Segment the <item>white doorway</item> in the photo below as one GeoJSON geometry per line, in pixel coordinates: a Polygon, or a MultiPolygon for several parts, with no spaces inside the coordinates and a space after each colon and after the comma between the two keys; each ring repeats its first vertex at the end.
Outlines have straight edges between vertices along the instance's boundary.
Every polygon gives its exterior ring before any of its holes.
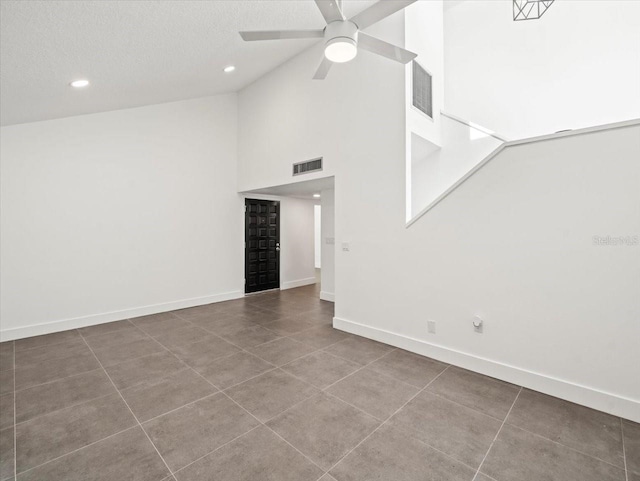
{"type": "Polygon", "coordinates": [[[247,196],[253,198],[261,198],[280,201],[282,214],[281,257],[281,290],[315,283],[318,298],[334,302],[334,261],[335,257],[334,220],[334,177],[328,177],[242,192],[247,196]]]}

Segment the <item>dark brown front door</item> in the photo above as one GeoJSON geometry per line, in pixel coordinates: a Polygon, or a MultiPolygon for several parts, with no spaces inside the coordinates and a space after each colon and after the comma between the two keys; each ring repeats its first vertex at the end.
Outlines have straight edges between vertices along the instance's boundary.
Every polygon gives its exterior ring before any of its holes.
{"type": "Polygon", "coordinates": [[[245,292],[248,293],[271,289],[279,288],[280,231],[279,220],[279,210],[280,205],[278,201],[273,201],[249,199],[245,199],[245,292]]]}

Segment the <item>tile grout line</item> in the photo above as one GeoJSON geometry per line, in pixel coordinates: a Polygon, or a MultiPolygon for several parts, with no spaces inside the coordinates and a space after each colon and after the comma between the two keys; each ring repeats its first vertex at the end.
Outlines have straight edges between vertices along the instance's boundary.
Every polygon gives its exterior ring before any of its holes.
{"type": "MultiPolygon", "coordinates": [[[[493,419],[502,423],[504,420],[478,410],[472,407],[465,405],[434,392],[428,390],[428,394],[441,399],[445,401],[449,402],[463,408],[493,419]]],[[[516,387],[521,388],[520,385],[516,387]]]]}
{"type": "MultiPolygon", "coordinates": [[[[538,433],[525,429],[522,427],[512,423],[504,422],[514,428],[536,437],[541,439],[579,454],[597,461],[608,465],[617,469],[624,471],[624,467],[614,464],[610,462],[587,453],[579,450],[571,446],[567,445],[546,437],[538,433]]],[[[525,389],[523,386],[521,389],[525,389]]]]}
{"type": "MultiPolygon", "coordinates": [[[[438,379],[451,365],[447,365],[443,370],[428,383],[425,387],[418,391],[415,395],[410,398],[401,406],[395,411],[375,429],[355,446],[345,454],[339,458],[337,462],[333,464],[327,472],[328,474],[333,469],[341,462],[361,445],[381,428],[394,416],[402,409],[425,390],[430,385],[438,379]]],[[[437,449],[430,446],[425,443],[422,443],[449,457],[451,456],[437,449]]]]}
{"type": "MultiPolygon", "coordinates": [[[[257,375],[251,378],[236,384],[237,385],[230,386],[224,390],[222,390],[216,385],[212,382],[207,379],[201,374],[182,360],[178,358],[180,362],[181,362],[208,383],[214,387],[220,391],[218,392],[226,397],[233,403],[246,412],[258,422],[259,426],[263,426],[268,429],[272,432],[279,437],[294,449],[307,459],[324,473],[324,470],[319,466],[312,460],[307,456],[296,448],[296,447],[292,445],[286,440],[264,423],[249,411],[241,405],[225,392],[226,389],[230,389],[235,386],[242,384],[262,375],[268,372],[272,372],[276,370],[281,370],[277,366],[270,370],[263,373],[257,375]]],[[[223,446],[221,446],[199,458],[198,460],[203,458],[207,456],[218,449],[223,446]]],[[[234,440],[248,433],[249,432],[253,431],[253,428],[251,430],[235,438],[234,440]]],[[[305,400],[313,396],[313,394],[306,398],[305,400]]],[[[266,362],[268,361],[261,359],[266,362]]],[[[258,356],[255,356],[260,359],[258,356]]],[[[244,348],[243,351],[248,352],[244,350],[244,348]]],[[[196,460],[192,462],[196,462],[196,460]]],[[[186,467],[180,469],[184,469],[186,467]]],[[[235,346],[240,347],[241,346],[235,346]]]]}
{"type": "MultiPolygon", "coordinates": [[[[234,344],[233,345],[242,351],[229,354],[212,360],[213,363],[222,359],[228,358],[241,352],[251,355],[274,367],[249,378],[227,387],[223,389],[219,386],[215,384],[194,368],[187,363],[173,352],[170,348],[162,344],[156,338],[150,338],[160,345],[167,352],[173,356],[188,369],[191,370],[208,383],[214,387],[220,392],[232,388],[269,372],[279,369],[279,367],[249,352],[234,344]]],[[[162,379],[168,376],[162,376],[158,379],[162,379]]],[[[135,385],[142,384],[139,383],[135,385]]]]}
{"type": "MultiPolygon", "coordinates": [[[[221,394],[221,391],[216,391],[189,402],[178,407],[172,409],[168,411],[145,420],[140,423],[142,424],[146,424],[159,418],[172,413],[184,407],[189,406],[205,399],[221,394]]],[[[177,372],[182,372],[181,370],[177,372]]]]}
{"type": "MultiPolygon", "coordinates": [[[[352,407],[363,414],[379,422],[383,422],[384,421],[345,400],[327,391],[331,387],[336,384],[355,374],[361,370],[376,362],[390,353],[385,353],[380,357],[350,373],[331,384],[323,388],[313,385],[296,375],[283,370],[286,373],[301,381],[306,383],[321,391],[319,393],[315,394],[303,400],[298,402],[266,421],[266,423],[294,408],[298,405],[316,395],[323,394],[346,404],[352,407]]],[[[337,357],[338,359],[345,360],[345,359],[337,357]]],[[[417,389],[415,386],[411,386],[417,389]]],[[[328,353],[326,354],[333,355],[328,353]]]]}
{"type": "MultiPolygon", "coordinates": [[[[187,319],[185,319],[175,314],[172,315],[179,318],[189,323],[192,327],[196,327],[214,336],[215,337],[220,339],[240,349],[240,352],[244,352],[252,356],[254,356],[270,364],[275,366],[273,369],[257,375],[253,377],[224,389],[229,389],[233,387],[248,381],[268,372],[271,372],[277,369],[282,369],[282,367],[288,364],[297,360],[319,352],[323,352],[334,357],[350,362],[353,362],[339,356],[326,351],[327,348],[338,343],[347,340],[345,339],[341,340],[333,343],[328,346],[323,347],[309,353],[307,353],[284,364],[280,366],[276,366],[274,364],[249,351],[248,350],[237,345],[220,336],[214,332],[208,330],[198,325],[187,319]]],[[[188,365],[181,359],[168,347],[164,345],[148,333],[127,319],[126,321],[134,327],[137,330],[143,333],[151,339],[152,339],[161,346],[164,350],[168,352],[175,357],[181,362],[186,365],[186,367],[194,371],[195,373],[217,389],[218,389],[222,392],[217,386],[209,381],[192,367],[188,365]]],[[[334,384],[346,378],[367,367],[374,362],[384,357],[397,349],[395,348],[390,351],[384,354],[379,358],[374,360],[367,364],[362,366],[355,371],[333,383],[325,388],[319,388],[323,392],[334,384]]],[[[620,466],[618,466],[598,458],[582,452],[571,447],[554,441],[550,440],[555,444],[568,448],[574,451],[602,462],[606,463],[616,468],[620,469],[620,466]]],[[[17,414],[15,411],[15,402],[16,394],[15,387],[16,383],[15,376],[15,359],[16,355],[15,344],[14,346],[13,356],[14,358],[14,445],[15,443],[15,439],[16,435],[15,431],[15,427],[18,423],[16,422],[17,418],[17,414]]],[[[100,362],[101,367],[94,370],[86,371],[82,373],[76,374],[44,383],[36,385],[30,387],[35,387],[40,385],[52,383],[60,380],[88,373],[88,372],[92,372],[98,369],[101,369],[106,372],[106,370],[100,362]]],[[[300,331],[296,333],[290,334],[280,337],[280,339],[289,338],[301,343],[292,337],[302,332],[305,332],[309,330],[314,329],[322,326],[320,325],[316,326],[313,326],[307,329],[300,331]]],[[[543,439],[547,440],[549,439],[536,433],[533,433],[516,425],[513,425],[517,428],[534,435],[543,439]]],[[[628,477],[628,473],[626,463],[626,454],[624,451],[624,438],[623,440],[623,448],[624,468],[626,476],[628,477]]],[[[431,393],[446,400],[455,404],[459,404],[454,401],[452,401],[437,394],[431,393]]],[[[274,340],[265,342],[258,345],[251,347],[256,347],[273,342],[279,339],[274,340]]],[[[222,356],[216,359],[217,360],[237,354],[233,353],[226,356],[222,356]]],[[[105,333],[92,336],[89,337],[98,337],[101,335],[112,334],[109,332],[105,333]]],[[[301,380],[303,382],[307,382],[288,372],[286,373],[296,378],[301,380]]],[[[83,335],[78,332],[80,338],[84,340],[86,345],[87,343],[83,335]]],[[[40,346],[33,348],[25,349],[24,351],[32,350],[33,349],[37,349],[40,347],[46,347],[44,346],[40,346]]],[[[371,417],[371,415],[352,405],[355,408],[371,417]]],[[[69,341],[63,341],[63,342],[52,344],[50,345],[59,345],[63,343],[69,341]]],[[[506,424],[506,417],[500,429],[506,424]]],[[[470,409],[474,411],[479,412],[472,408],[469,408],[466,406],[463,407],[470,409]]],[[[232,317],[238,317],[239,319],[243,318],[240,315],[232,317]]],[[[256,323],[256,327],[264,327],[260,325],[256,323]]],[[[521,386],[518,395],[519,395],[523,388],[521,386]]],[[[146,356],[142,356],[133,359],[138,359],[146,356]]],[[[314,348],[316,347],[306,344],[310,347],[314,348]]],[[[273,331],[271,331],[278,335],[281,335],[273,331]]],[[[93,349],[89,346],[89,347],[93,353],[93,349]]],[[[275,418],[281,414],[279,414],[273,417],[275,418]]],[[[13,457],[17,456],[15,452],[13,457]]],[[[421,390],[425,390],[427,386],[421,390]]],[[[478,467],[478,471],[476,474],[480,472],[478,467]]],[[[330,395],[330,392],[325,394],[330,395]]],[[[378,418],[372,417],[376,420],[378,418]]],[[[410,385],[415,388],[416,386],[410,385]]],[[[118,388],[115,389],[119,392],[118,388]]],[[[200,340],[195,342],[201,342],[200,340]]],[[[192,342],[187,344],[193,344],[192,342]]],[[[107,372],[107,376],[110,377],[107,372]]],[[[26,389],[31,389],[29,388],[23,388],[26,389]]],[[[309,399],[308,397],[304,400],[309,399]]],[[[621,417],[620,422],[622,423],[621,417]]],[[[117,332],[116,330],[112,332],[117,332]]],[[[127,362],[126,360],[122,362],[127,362]]],[[[167,414],[166,412],[162,414],[167,414]]],[[[392,378],[389,375],[388,377],[392,378]]],[[[268,328],[264,328],[268,330],[268,328]]],[[[408,385],[410,384],[404,383],[408,385]]],[[[385,421],[383,424],[387,422],[385,421]]],[[[318,386],[313,386],[316,387],[318,386]]],[[[311,397],[314,395],[310,396],[311,397]]],[[[336,396],[331,396],[334,397],[336,396]]],[[[341,398],[336,398],[339,399],[341,398]]],[[[186,403],[189,404],[191,403],[186,403]]],[[[175,408],[178,409],[180,408],[175,408]]],[[[498,418],[493,418],[496,419],[498,418]]],[[[146,422],[149,420],[145,421],[146,422]]],[[[427,443],[422,443],[425,444],[427,443]]],[[[488,451],[487,454],[488,456],[488,451]]],[[[485,457],[486,459],[486,454],[485,457]]],[[[483,462],[484,464],[484,459],[483,462]]],[[[95,357],[95,353],[94,354],[95,357]]]]}
{"type": "MultiPolygon", "coordinates": [[[[228,340],[216,333],[196,325],[196,326],[217,338],[230,344],[237,348],[242,352],[255,357],[275,367],[274,368],[242,381],[235,384],[222,389],[216,386],[220,391],[231,389],[231,388],[241,384],[261,375],[272,371],[276,369],[280,369],[284,366],[288,364],[313,354],[320,352],[327,352],[323,350],[338,343],[348,339],[342,339],[322,348],[316,348],[316,347],[294,339],[290,336],[296,335],[303,331],[298,332],[290,335],[280,337],[276,339],[259,344],[255,346],[251,346],[249,347],[254,348],[268,344],[283,339],[287,338],[303,344],[315,350],[304,354],[288,361],[284,364],[280,365],[277,365],[265,359],[243,347],[228,340]]],[[[185,364],[187,363],[178,357],[170,348],[161,343],[156,339],[152,337],[158,343],[185,364]]],[[[229,357],[239,353],[231,353],[231,354],[217,358],[211,362],[214,362],[223,358],[229,357]]],[[[339,359],[348,361],[353,362],[330,353],[327,353],[339,359]]],[[[192,322],[186,319],[180,318],[188,322],[192,322]]],[[[293,376],[294,375],[284,370],[288,374],[293,376]]],[[[270,331],[278,335],[280,335],[274,331],[270,331]]],[[[309,383],[301,379],[294,376],[304,382],[309,383]]],[[[391,352],[398,348],[393,348],[391,352]]],[[[194,368],[191,368],[195,371],[200,375],[194,368]]],[[[384,357],[387,353],[380,357],[384,357]]],[[[258,328],[262,326],[257,325],[258,328]]],[[[196,342],[202,342],[201,340],[196,342]]],[[[309,329],[316,328],[314,327],[309,329]]],[[[377,358],[377,360],[381,358],[377,358]]]]}
{"type": "Polygon", "coordinates": [[[28,469],[18,473],[22,475],[28,472],[56,461],[60,459],[65,457],[101,442],[116,436],[132,429],[134,429],[138,426],[133,425],[115,433],[109,435],[101,439],[92,442],[83,446],[51,459],[47,461],[36,466],[31,467],[28,469]]]}
{"type": "Polygon", "coordinates": [[[626,481],[629,481],[629,475],[626,457],[626,450],[624,432],[624,423],[622,419],[623,418],[619,418],[620,422],[621,434],[623,453],[625,476],[626,481]]]}
{"type": "MultiPolygon", "coordinates": [[[[207,379],[201,374],[194,369],[181,359],[176,356],[177,359],[188,368],[190,369],[208,383],[215,388],[218,389],[218,393],[211,394],[214,395],[219,393],[223,395],[233,403],[246,412],[258,422],[259,426],[248,431],[228,442],[231,442],[236,439],[247,434],[255,429],[260,426],[263,426],[271,431],[307,459],[324,473],[324,471],[316,463],[290,443],[273,430],[245,408],[232,398],[223,390],[222,390],[216,385],[212,382],[207,379]]],[[[185,466],[179,469],[183,469],[201,459],[220,449],[223,445],[197,459],[185,466]]],[[[272,372],[279,369],[279,367],[275,367],[268,372],[272,372]]],[[[235,385],[243,384],[253,378],[249,379],[235,385]]],[[[266,372],[254,376],[254,378],[261,375],[266,374],[266,372]]],[[[160,345],[164,347],[168,350],[168,348],[160,343],[156,340],[160,345]]],[[[235,386],[231,386],[225,389],[229,389],[235,386]]],[[[308,397],[305,400],[313,396],[313,394],[308,397]]],[[[180,406],[177,410],[185,406],[180,406]]],[[[141,425],[141,427],[144,432],[144,428],[141,425]]],[[[172,471],[171,474],[175,474],[172,471]]]]}
{"type": "MultiPolygon", "coordinates": [[[[133,412],[121,393],[119,388],[115,384],[102,363],[97,357],[92,347],[88,343],[85,336],[81,333],[79,329],[74,329],[69,331],[75,331],[78,336],[88,348],[98,363],[100,367],[87,371],[86,371],[50,381],[25,388],[23,390],[29,389],[34,387],[55,382],[72,377],[78,376],[90,372],[97,371],[98,369],[102,370],[110,381],[114,388],[129,410],[139,426],[145,434],[145,435],[156,451],[169,471],[171,477],[175,478],[174,474],[154,444],[151,440],[137,417],[133,412]]],[[[160,342],[153,336],[127,318],[122,320],[131,325],[133,329],[135,329],[153,340],[165,350],[181,362],[186,368],[191,370],[211,385],[237,405],[242,409],[246,411],[262,425],[263,425],[310,461],[313,464],[319,468],[324,474],[324,470],[320,467],[303,453],[296,448],[274,431],[263,423],[252,414],[240,405],[217,386],[211,382],[193,368],[187,364],[166,346],[160,342]]],[[[215,333],[201,327],[194,323],[190,320],[176,314],[172,311],[168,311],[173,315],[182,320],[189,323],[192,327],[196,327],[230,344],[244,352],[257,358],[269,364],[274,366],[274,368],[257,375],[253,377],[224,389],[228,389],[248,381],[268,372],[271,372],[278,369],[282,366],[277,366],[242,347],[231,342],[215,333]]],[[[16,393],[15,386],[16,382],[15,375],[15,358],[16,354],[15,341],[13,341],[14,373],[14,380],[13,378],[14,388],[13,396],[14,398],[14,475],[17,479],[17,465],[16,460],[17,456],[16,433],[16,416],[15,401],[16,393]]],[[[30,468],[23,472],[26,472],[53,461],[69,455],[72,453],[80,450],[126,431],[133,428],[133,426],[123,430],[89,444],[53,459],[32,468],[30,468]]],[[[282,336],[282,335],[256,323],[256,327],[262,327],[277,335],[281,336],[280,339],[285,338],[292,338],[292,336],[315,328],[321,327],[323,325],[313,326],[304,330],[295,333],[282,336]]],[[[342,341],[336,341],[336,342],[324,347],[324,348],[317,349],[313,346],[303,343],[308,346],[315,349],[314,351],[305,354],[285,363],[286,364],[315,353],[319,352],[328,347],[342,341]]],[[[69,341],[63,341],[45,346],[37,346],[32,348],[24,349],[24,351],[62,344],[69,341]]],[[[113,331],[95,335],[90,337],[97,337],[103,335],[112,334],[119,331],[118,329],[113,331]]],[[[108,396],[113,394],[108,394],[79,404],[66,407],[73,407],[97,399],[108,396]]],[[[141,356],[121,362],[127,362],[147,356],[141,356]]],[[[227,356],[222,356],[216,360],[231,356],[238,353],[233,353],[227,356]]],[[[275,341],[275,340],[266,342],[252,347],[256,347],[260,345],[275,341]]],[[[253,429],[237,437],[236,439],[253,430],[253,429]]],[[[241,315],[234,315],[233,317],[237,317],[242,318],[241,315]]],[[[314,309],[303,312],[311,312],[316,310],[314,309]]],[[[273,313],[279,314],[277,311],[269,311],[273,313]]],[[[218,393],[213,393],[205,397],[217,394],[218,393]]],[[[168,413],[164,413],[156,417],[156,418],[161,416],[168,413]]],[[[196,400],[186,404],[190,404],[199,400],[196,400]]],[[[313,396],[313,394],[305,399],[306,400],[313,396]]],[[[185,405],[175,408],[179,409],[185,405]]],[[[289,373],[286,374],[296,377],[289,373]]],[[[293,340],[297,342],[301,342],[294,339],[293,340]]],[[[389,353],[385,353],[382,357],[389,353]]],[[[150,420],[144,421],[146,422],[151,421],[150,420]]],[[[216,449],[216,450],[223,446],[223,445],[216,449]]],[[[192,342],[187,344],[193,344],[192,342]]],[[[339,357],[338,355],[333,357],[339,357]]],[[[367,365],[361,367],[366,367],[367,365]]],[[[314,385],[313,387],[317,389],[314,385]]],[[[303,382],[307,382],[300,380],[303,382]]]]}
{"type": "MultiPolygon", "coordinates": [[[[264,325],[246,318],[241,315],[228,317],[228,319],[238,318],[255,324],[256,325],[251,327],[260,327],[280,337],[279,338],[250,347],[255,347],[284,338],[289,338],[295,341],[300,342],[293,338],[293,336],[321,327],[326,324],[313,325],[310,327],[294,333],[287,334],[283,334],[267,327],[264,325]]],[[[231,343],[239,347],[239,346],[221,336],[217,333],[199,325],[188,319],[183,317],[178,314],[174,314],[179,318],[194,325],[195,326],[219,337],[227,342],[231,343]]],[[[281,318],[270,321],[267,324],[288,318],[287,316],[282,316],[281,318]]],[[[272,312],[279,315],[281,314],[274,312],[272,312]]],[[[309,347],[315,347],[314,345],[309,347]]],[[[317,350],[323,349],[321,348],[317,350]]]]}
{"type": "Polygon", "coordinates": [[[102,368],[115,389],[120,397],[127,407],[138,425],[145,435],[168,470],[171,476],[173,472],[147,433],[142,426],[139,420],[127,402],[124,398],[122,394],[115,384],[111,377],[102,364],[89,344],[87,343],[85,338],[80,334],[85,343],[92,353],[102,368]]]}
{"type": "MultiPolygon", "coordinates": [[[[201,374],[194,369],[181,359],[178,358],[182,363],[197,374],[214,387],[219,389],[220,394],[221,393],[226,397],[233,403],[243,410],[256,420],[260,425],[256,427],[263,426],[268,429],[274,434],[281,439],[299,453],[306,459],[318,468],[324,475],[326,472],[305,454],[300,451],[299,449],[294,446],[272,429],[265,424],[272,419],[270,419],[265,422],[263,422],[259,419],[252,413],[245,408],[225,392],[225,391],[234,387],[235,386],[242,384],[262,375],[268,372],[272,372],[276,370],[279,370],[288,374],[284,371],[283,371],[277,366],[270,370],[263,373],[257,375],[251,378],[236,384],[228,387],[222,390],[212,382],[207,379],[201,374]]],[[[254,354],[249,352],[245,349],[240,346],[234,344],[229,341],[228,342],[239,348],[243,351],[251,355],[253,355],[262,360],[272,365],[273,364],[259,357],[254,354]]],[[[223,446],[221,446],[208,453],[197,460],[193,461],[191,464],[209,455],[218,449],[223,446]]],[[[299,402],[302,402],[314,396],[315,393],[305,398],[305,399],[299,402]]],[[[311,384],[304,382],[315,389],[317,389],[316,387],[311,385],[311,384]]],[[[242,436],[254,430],[253,429],[244,434],[240,436],[242,436]]],[[[215,333],[214,336],[219,337],[215,333]]],[[[186,467],[180,468],[182,469],[187,468],[186,467]]],[[[303,355],[299,357],[304,357],[303,355]]],[[[283,414],[279,413],[278,415],[283,414]]]]}
{"type": "MultiPolygon", "coordinates": [[[[268,422],[277,416],[274,416],[267,421],[263,422],[232,398],[226,393],[222,392],[223,394],[235,404],[259,422],[261,426],[263,426],[273,433],[305,458],[314,465],[319,468],[323,475],[327,472],[317,464],[305,454],[297,448],[266,424],[268,422]]],[[[314,396],[316,394],[312,394],[304,399],[302,402],[314,396]]],[[[283,413],[277,414],[279,415],[283,413]]]]}
{"type": "Polygon", "coordinates": [[[16,418],[16,426],[24,424],[51,414],[59,413],[61,411],[71,408],[78,407],[93,401],[96,401],[105,397],[111,396],[115,393],[110,393],[108,394],[101,395],[90,399],[66,406],[62,408],[56,409],[52,411],[40,414],[28,419],[23,421],[17,422],[17,415],[16,418]]]}
{"type": "MultiPolygon", "coordinates": [[[[73,339],[67,339],[67,340],[45,344],[39,346],[35,346],[27,348],[21,349],[20,352],[23,352],[41,348],[53,346],[66,343],[71,341],[73,339]]],[[[30,339],[34,337],[46,336],[52,334],[56,334],[60,332],[67,332],[76,331],[77,334],[80,335],[77,328],[73,328],[75,329],[70,329],[62,331],[59,331],[47,334],[43,334],[36,336],[31,336],[11,341],[9,342],[14,342],[14,358],[15,356],[16,349],[15,346],[15,342],[24,339],[30,339]]]]}
{"type": "Polygon", "coordinates": [[[37,384],[17,390],[17,392],[21,392],[30,389],[42,386],[49,384],[52,384],[59,381],[70,379],[70,378],[86,374],[92,372],[101,370],[101,367],[95,367],[97,368],[86,371],[81,372],[60,378],[55,379],[41,383],[37,384]]]}
{"type": "Polygon", "coordinates": [[[483,465],[490,452],[496,441],[514,407],[523,389],[521,386],[513,402],[502,423],[490,445],[481,462],[477,469],[472,481],[475,481],[478,476],[483,465]]]}
{"type": "Polygon", "coordinates": [[[176,470],[176,472],[171,474],[175,477],[175,474],[180,472],[197,462],[214,453],[221,449],[227,445],[263,426],[260,424],[250,429],[246,432],[237,436],[230,440],[224,443],[213,450],[199,457],[182,467],[176,470]]]}
{"type": "MultiPolygon", "coordinates": [[[[220,388],[212,382],[207,379],[201,374],[194,369],[181,359],[176,356],[170,351],[168,347],[165,346],[154,338],[152,338],[160,345],[173,355],[184,365],[189,369],[190,369],[196,374],[201,377],[204,381],[208,383],[215,388],[219,390],[217,391],[226,397],[233,403],[249,414],[252,417],[259,423],[259,426],[263,426],[271,431],[298,452],[304,457],[317,467],[324,473],[324,470],[319,466],[312,460],[307,456],[296,448],[296,447],[292,445],[286,440],[273,430],[245,408],[227,394],[224,390],[220,390],[220,388]]],[[[223,446],[219,446],[219,447],[212,451],[206,454],[189,464],[192,464],[197,461],[209,455],[213,452],[222,447],[223,446]]],[[[249,432],[253,431],[254,428],[233,439],[234,440],[248,433],[249,432]]],[[[277,366],[266,372],[270,372],[280,369],[277,366]]],[[[265,372],[254,376],[254,378],[267,373],[265,372]]],[[[249,379],[242,382],[237,384],[238,385],[251,380],[249,379]]],[[[185,469],[189,465],[187,465],[179,469],[185,469]]],[[[145,433],[144,426],[143,428],[141,424],[140,428],[141,427],[145,433]]],[[[313,395],[308,396],[305,400],[313,396],[313,395]]],[[[235,386],[231,386],[225,389],[229,389],[235,386]]],[[[173,476],[174,472],[170,470],[170,471],[173,476]]],[[[180,406],[178,409],[182,408],[184,406],[180,406]]],[[[217,392],[213,395],[218,394],[217,392]]],[[[167,414],[166,412],[162,415],[167,414]]],[[[235,347],[240,347],[239,345],[235,347]]],[[[233,440],[229,441],[229,442],[233,441],[233,440]]],[[[186,321],[189,322],[191,321],[186,321]]],[[[267,362],[269,361],[264,361],[267,362]]],[[[227,444],[229,443],[224,443],[227,444]]]]}
{"type": "MultiPolygon", "coordinates": [[[[399,348],[394,348],[389,351],[383,354],[369,362],[361,366],[357,369],[351,373],[339,379],[322,389],[324,391],[332,387],[336,384],[353,375],[368,367],[378,360],[380,360],[392,352],[396,351],[399,348]]],[[[340,356],[336,354],[330,353],[323,349],[322,351],[334,356],[342,360],[351,362],[357,364],[350,360],[340,356]]],[[[348,339],[343,340],[338,342],[348,341],[348,339]]],[[[333,345],[338,344],[337,342],[333,345]]]]}
{"type": "Polygon", "coordinates": [[[359,411],[376,420],[381,421],[376,417],[338,397],[325,391],[335,384],[347,378],[365,368],[388,354],[387,352],[381,356],[362,366],[355,371],[339,379],[325,388],[319,388],[300,378],[279,368],[282,371],[320,391],[320,393],[313,394],[289,407],[266,421],[265,423],[270,421],[292,409],[314,396],[321,393],[331,396],[353,407],[359,411]]]}

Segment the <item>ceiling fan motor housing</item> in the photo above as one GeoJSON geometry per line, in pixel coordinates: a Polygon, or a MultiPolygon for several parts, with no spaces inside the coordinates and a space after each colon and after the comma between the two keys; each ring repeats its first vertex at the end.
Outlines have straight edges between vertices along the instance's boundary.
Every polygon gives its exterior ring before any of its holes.
{"type": "Polygon", "coordinates": [[[356,24],[348,20],[339,20],[330,23],[326,26],[324,36],[326,41],[325,45],[328,46],[333,43],[338,42],[350,41],[355,47],[357,44],[358,28],[356,24]]]}

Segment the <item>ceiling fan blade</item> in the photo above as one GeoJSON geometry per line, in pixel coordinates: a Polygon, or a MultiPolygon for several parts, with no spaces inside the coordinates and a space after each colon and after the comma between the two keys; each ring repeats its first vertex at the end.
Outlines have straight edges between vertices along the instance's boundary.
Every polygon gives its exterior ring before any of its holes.
{"type": "Polygon", "coordinates": [[[323,57],[323,59],[316,72],[314,76],[313,77],[314,80],[324,80],[333,64],[334,63],[325,57],[323,57]]]}
{"type": "Polygon", "coordinates": [[[408,63],[418,56],[416,54],[402,48],[360,32],[358,36],[358,47],[404,64],[408,63]]]}
{"type": "Polygon", "coordinates": [[[289,39],[320,38],[324,36],[324,30],[283,30],[277,31],[243,31],[239,32],[244,41],[268,40],[289,39]]]}
{"type": "Polygon", "coordinates": [[[315,2],[322,14],[327,24],[339,20],[344,20],[341,8],[341,0],[315,0],[315,2]]]}
{"type": "Polygon", "coordinates": [[[349,20],[356,24],[359,29],[364,29],[373,24],[395,13],[416,2],[418,0],[381,0],[353,17],[349,20]]]}

